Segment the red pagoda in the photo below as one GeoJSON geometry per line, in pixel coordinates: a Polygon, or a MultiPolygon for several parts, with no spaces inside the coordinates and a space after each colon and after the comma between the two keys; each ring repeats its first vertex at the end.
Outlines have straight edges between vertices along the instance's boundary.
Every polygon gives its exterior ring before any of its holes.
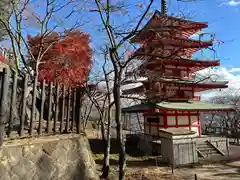
{"type": "Polygon", "coordinates": [[[160,136],[160,130],[174,128],[189,130],[195,132],[196,136],[200,136],[200,112],[223,111],[230,111],[235,108],[229,105],[211,104],[200,101],[200,96],[196,96],[197,93],[208,90],[214,89],[227,88],[227,81],[223,81],[219,82],[211,80],[209,77],[201,78],[196,75],[196,72],[203,69],[220,65],[219,60],[197,60],[191,59],[192,55],[200,49],[209,47],[213,44],[212,40],[204,41],[190,39],[190,37],[204,28],[208,27],[207,23],[190,21],[161,14],[159,11],[155,11],[151,19],[135,37],[131,39],[131,42],[140,44],[140,48],[135,51],[132,58],[142,61],[141,65],[137,69],[138,75],[142,78],[135,80],[129,80],[129,84],[137,83],[141,84],[130,89],[125,89],[121,92],[127,96],[136,94],[145,96],[145,103],[121,109],[125,113],[143,113],[144,117],[144,133],[154,136],[160,136]]]}

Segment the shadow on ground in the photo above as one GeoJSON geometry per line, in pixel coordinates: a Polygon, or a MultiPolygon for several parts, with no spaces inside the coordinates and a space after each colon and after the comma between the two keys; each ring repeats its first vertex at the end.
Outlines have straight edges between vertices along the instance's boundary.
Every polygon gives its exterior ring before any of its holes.
{"type": "MultiPolygon", "coordinates": [[[[153,159],[148,159],[144,160],[128,160],[127,162],[127,166],[130,167],[154,167],[152,166],[156,167],[156,161],[153,159]]],[[[118,165],[118,159],[110,159],[110,164],[113,165],[118,165]]],[[[95,160],[96,164],[102,165],[102,159],[97,159],[95,160]]]]}
{"type": "MultiPolygon", "coordinates": [[[[223,165],[224,170],[223,168],[221,173],[221,168],[221,167],[217,169],[215,169],[215,171],[219,171],[220,173],[217,173],[213,174],[214,178],[215,176],[217,180],[218,177],[224,178],[222,177],[226,177],[226,179],[240,179],[240,163],[239,165],[235,165],[228,162],[224,163],[220,163],[218,164],[223,165]],[[227,169],[230,169],[228,170],[232,169],[232,170],[228,172],[225,172],[223,171],[227,169]]],[[[234,163],[233,161],[232,163],[234,163]]]]}
{"type": "MultiPolygon", "coordinates": [[[[128,167],[143,167],[156,166],[156,161],[154,158],[150,158],[144,159],[144,157],[145,157],[143,152],[137,148],[137,139],[130,139],[132,140],[126,142],[125,146],[126,148],[127,164],[128,167]]],[[[96,155],[95,160],[96,164],[102,165],[102,157],[97,157],[97,153],[99,155],[103,155],[104,151],[104,148],[103,143],[101,139],[89,139],[90,146],[93,153],[94,154],[96,155]]],[[[111,139],[110,164],[113,165],[118,165],[118,160],[119,144],[118,144],[116,139],[111,139]]]]}
{"type": "MultiPolygon", "coordinates": [[[[132,138],[127,140],[125,145],[126,151],[126,152],[129,156],[136,157],[141,157],[145,155],[143,151],[142,151],[137,148],[136,149],[139,140],[134,138],[132,138]]],[[[104,147],[103,143],[101,139],[89,139],[90,146],[93,153],[96,154],[103,154],[104,152],[104,147]]],[[[110,154],[118,154],[120,146],[116,139],[111,139],[111,147],[110,154]]]]}
{"type": "MultiPolygon", "coordinates": [[[[103,154],[104,152],[104,147],[103,143],[101,139],[89,139],[90,146],[93,153],[96,154],[103,154]]],[[[113,154],[117,154],[119,151],[119,146],[116,140],[115,139],[111,139],[111,148],[110,153],[113,154]]]]}

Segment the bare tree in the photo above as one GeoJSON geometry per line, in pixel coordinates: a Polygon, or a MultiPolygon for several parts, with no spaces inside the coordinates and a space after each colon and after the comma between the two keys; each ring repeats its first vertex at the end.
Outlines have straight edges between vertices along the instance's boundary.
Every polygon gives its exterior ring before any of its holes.
{"type": "MultiPolygon", "coordinates": [[[[1,0],[0,5],[0,18],[3,19],[7,19],[9,17],[9,13],[11,10],[9,5],[9,3],[10,5],[9,0],[1,0]]],[[[0,25],[0,40],[2,40],[6,37],[7,33],[7,31],[5,29],[3,24],[1,22],[0,25]]]]}
{"type": "Polygon", "coordinates": [[[220,119],[220,125],[222,129],[226,129],[224,131],[225,135],[226,133],[233,137],[237,142],[239,145],[240,131],[240,114],[239,110],[240,102],[240,93],[239,95],[240,90],[238,89],[227,89],[229,90],[220,91],[218,95],[214,97],[213,97],[208,101],[210,101],[217,104],[229,104],[233,105],[237,107],[236,111],[227,112],[219,113],[220,112],[213,113],[212,120],[212,121],[217,119],[219,121],[220,119]]]}
{"type": "Polygon", "coordinates": [[[35,117],[40,112],[37,112],[37,106],[32,109],[32,111],[29,109],[37,104],[35,97],[39,98],[38,85],[37,81],[38,77],[38,67],[40,63],[45,63],[41,61],[48,50],[55,42],[52,42],[46,49],[44,42],[45,38],[57,31],[61,35],[66,31],[71,31],[86,23],[80,19],[75,20],[71,24],[67,23],[68,29],[65,24],[72,17],[78,15],[83,7],[82,2],[81,4],[76,0],[63,1],[61,0],[47,0],[39,4],[40,1],[28,0],[6,0],[7,13],[0,17],[0,26],[5,31],[12,48],[8,51],[7,62],[13,72],[17,73],[20,77],[18,83],[23,83],[23,79],[27,73],[30,77],[28,80],[28,87],[25,94],[27,96],[23,97],[23,90],[19,85],[17,92],[17,102],[13,105],[14,117],[13,119],[19,120],[22,103],[20,99],[27,98],[26,115],[26,124],[30,117],[30,116],[35,117]],[[28,43],[29,36],[34,36],[36,35],[40,36],[40,41],[37,55],[34,55],[28,43]]]}
{"type": "Polygon", "coordinates": [[[97,10],[95,10],[99,13],[101,20],[101,21],[107,33],[108,38],[110,44],[108,52],[109,53],[109,57],[113,67],[114,78],[113,87],[113,93],[115,109],[115,116],[117,136],[117,141],[118,141],[120,145],[119,154],[119,180],[120,180],[124,179],[125,173],[126,160],[125,153],[125,143],[123,138],[123,134],[121,118],[121,109],[120,88],[122,81],[122,77],[124,69],[128,63],[129,61],[121,57],[120,49],[125,45],[130,38],[134,36],[139,29],[140,26],[142,22],[146,16],[153,2],[153,0],[151,0],[145,11],[134,29],[128,34],[124,37],[120,39],[116,39],[116,34],[114,33],[115,31],[112,25],[111,24],[110,17],[111,19],[111,14],[114,10],[115,9],[119,9],[118,6],[113,6],[110,2],[110,0],[107,0],[106,4],[98,0],[94,0],[97,6],[97,10]]]}
{"type": "Polygon", "coordinates": [[[71,30],[77,28],[83,24],[79,21],[73,22],[72,27],[67,29],[64,27],[64,23],[73,16],[77,13],[79,13],[81,8],[77,6],[79,8],[75,8],[77,0],[63,1],[52,1],[48,0],[40,5],[39,6],[38,1],[27,0],[21,1],[12,0],[8,0],[8,6],[10,11],[8,16],[0,17],[0,22],[7,34],[11,43],[13,56],[14,56],[14,62],[9,62],[13,70],[20,73],[27,71],[32,76],[32,70],[29,65],[28,58],[35,62],[33,68],[36,74],[40,62],[42,58],[54,42],[47,48],[43,48],[44,43],[44,39],[58,28],[62,28],[64,30],[71,30]],[[41,37],[38,55],[34,57],[28,44],[26,34],[29,34],[28,29],[32,29],[33,31],[37,31],[37,35],[41,37]],[[61,13],[61,20],[57,18],[61,13]],[[67,8],[71,10],[67,12],[65,10],[67,8]],[[20,68],[22,64],[24,68],[20,68]],[[10,21],[10,18],[14,20],[10,21]]]}
{"type": "MultiPolygon", "coordinates": [[[[114,77],[113,82],[113,94],[115,109],[115,118],[116,124],[117,140],[120,144],[119,155],[119,180],[124,179],[125,173],[126,160],[125,151],[125,144],[123,136],[122,124],[121,117],[121,98],[123,97],[121,94],[120,88],[123,83],[126,79],[124,78],[124,74],[129,63],[133,61],[137,57],[133,55],[126,56],[127,52],[135,50],[137,48],[132,44],[128,41],[135,36],[139,32],[143,22],[150,14],[149,11],[151,8],[154,0],[149,0],[149,3],[147,3],[146,7],[140,16],[136,18],[134,18],[136,23],[133,27],[123,28],[116,27],[113,21],[114,13],[119,11],[124,12],[126,6],[120,4],[116,4],[110,3],[110,0],[103,1],[99,0],[95,0],[95,3],[98,9],[92,9],[91,12],[96,12],[100,15],[101,22],[107,35],[108,43],[109,41],[108,49],[109,59],[112,65],[114,77]]],[[[143,52],[142,56],[156,57],[169,59],[176,56],[181,49],[171,52],[169,56],[165,56],[159,55],[151,51],[147,52],[143,52]]],[[[166,0],[162,0],[162,13],[165,14],[166,12],[166,0]]],[[[158,34],[166,30],[162,29],[158,29],[155,33],[158,34]]],[[[154,32],[154,29],[149,29],[149,31],[154,32]]],[[[143,7],[140,5],[141,9],[143,7]]],[[[199,83],[203,81],[202,79],[199,83]]]]}
{"type": "Polygon", "coordinates": [[[107,178],[110,165],[109,162],[110,155],[111,135],[111,131],[112,109],[114,105],[114,102],[112,96],[113,91],[112,86],[112,81],[111,77],[112,77],[113,70],[108,68],[109,61],[108,56],[108,49],[103,47],[102,51],[102,55],[103,55],[105,60],[104,61],[103,66],[102,64],[101,74],[97,73],[95,74],[99,77],[94,78],[97,80],[96,84],[96,88],[93,90],[87,91],[88,97],[93,104],[97,110],[99,115],[99,119],[97,123],[98,128],[100,128],[102,141],[103,142],[104,152],[102,171],[103,172],[102,177],[103,178],[107,178]]]}

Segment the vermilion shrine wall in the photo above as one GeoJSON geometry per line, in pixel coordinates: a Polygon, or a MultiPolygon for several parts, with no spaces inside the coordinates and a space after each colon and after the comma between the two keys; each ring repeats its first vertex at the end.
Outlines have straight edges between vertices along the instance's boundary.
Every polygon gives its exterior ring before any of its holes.
{"type": "Polygon", "coordinates": [[[157,115],[145,114],[144,117],[144,130],[145,134],[153,135],[154,136],[159,136],[159,129],[176,128],[181,128],[190,130],[196,132],[199,137],[201,133],[200,130],[200,116],[199,112],[195,111],[166,111],[162,113],[157,115]]]}

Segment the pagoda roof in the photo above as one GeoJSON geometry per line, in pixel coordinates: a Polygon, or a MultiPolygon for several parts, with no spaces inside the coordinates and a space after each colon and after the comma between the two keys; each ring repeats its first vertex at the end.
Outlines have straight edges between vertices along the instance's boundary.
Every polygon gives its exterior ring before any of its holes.
{"type": "Polygon", "coordinates": [[[149,46],[147,47],[141,47],[136,50],[132,55],[131,57],[132,59],[141,60],[149,60],[153,58],[154,57],[156,57],[164,59],[173,59],[178,58],[180,57],[182,59],[190,59],[192,55],[193,54],[201,49],[201,47],[195,48],[179,48],[179,47],[172,50],[172,52],[170,53],[166,51],[161,47],[154,47],[149,46]],[[176,54],[179,52],[181,52],[183,55],[180,56],[176,54]]]}
{"type": "MultiPolygon", "coordinates": [[[[151,38],[148,42],[147,40],[146,46],[162,47],[167,45],[169,46],[185,48],[205,48],[213,45],[213,44],[212,40],[206,41],[204,41],[189,39],[177,37],[165,36],[158,36],[153,38],[151,38]]],[[[144,46],[143,47],[144,49],[144,46]]]]}
{"type": "Polygon", "coordinates": [[[157,9],[151,18],[148,22],[142,29],[140,32],[135,35],[136,36],[131,39],[131,42],[137,42],[141,41],[147,37],[149,32],[152,33],[154,30],[154,32],[165,31],[162,29],[167,27],[184,32],[182,33],[183,37],[188,37],[192,35],[202,29],[208,27],[207,22],[197,22],[171,16],[168,16],[161,13],[160,13],[157,9]]]}
{"type": "Polygon", "coordinates": [[[150,71],[158,73],[160,70],[160,73],[163,68],[162,66],[174,66],[172,67],[173,69],[175,65],[176,67],[177,70],[177,67],[185,67],[185,69],[181,69],[181,71],[185,71],[184,70],[188,71],[192,73],[210,67],[218,66],[220,65],[220,61],[218,60],[208,60],[210,61],[204,60],[199,60],[180,58],[176,59],[160,58],[156,58],[151,60],[149,60],[140,65],[138,69],[141,70],[138,72],[144,73],[144,74],[149,72],[150,71]]]}
{"type": "Polygon", "coordinates": [[[206,67],[219,66],[220,64],[220,60],[200,60],[196,59],[180,58],[157,58],[156,56],[156,58],[146,61],[141,65],[143,69],[144,68],[153,68],[159,65],[170,65],[174,66],[176,65],[180,66],[193,67],[206,67]]]}
{"type": "MultiPolygon", "coordinates": [[[[228,81],[214,81],[216,82],[203,81],[199,80],[199,81],[179,80],[174,79],[158,78],[157,80],[153,80],[153,82],[159,82],[165,84],[174,84],[177,86],[182,86],[182,87],[186,86],[190,86],[190,87],[206,89],[206,90],[211,89],[225,88],[229,87],[227,85],[228,81]]],[[[136,85],[134,88],[123,90],[123,94],[127,95],[125,94],[139,93],[144,91],[144,85],[148,85],[149,83],[150,82],[147,79],[139,81],[137,80],[129,80],[128,82],[126,81],[125,83],[137,83],[142,82],[142,85],[139,84],[136,88],[136,85]]]]}
{"type": "MultiPolygon", "coordinates": [[[[221,85],[219,86],[225,85],[229,82],[227,81],[211,81],[213,82],[205,81],[201,81],[201,79],[197,80],[198,81],[187,80],[183,80],[167,78],[162,78],[160,77],[156,80],[152,80],[153,82],[170,83],[184,84],[188,84],[205,85],[221,85]]],[[[139,80],[132,80],[132,83],[136,83],[141,82],[145,84],[148,84],[149,82],[147,78],[143,79],[143,78],[139,80]]]]}
{"type": "Polygon", "coordinates": [[[159,109],[173,110],[192,111],[233,111],[237,108],[233,105],[221,104],[215,104],[199,101],[186,101],[180,102],[182,101],[177,102],[173,102],[163,101],[162,102],[156,103],[149,103],[134,105],[129,107],[123,108],[122,107],[122,112],[125,113],[135,113],[139,112],[139,113],[148,111],[149,110],[154,108],[159,109]]]}

